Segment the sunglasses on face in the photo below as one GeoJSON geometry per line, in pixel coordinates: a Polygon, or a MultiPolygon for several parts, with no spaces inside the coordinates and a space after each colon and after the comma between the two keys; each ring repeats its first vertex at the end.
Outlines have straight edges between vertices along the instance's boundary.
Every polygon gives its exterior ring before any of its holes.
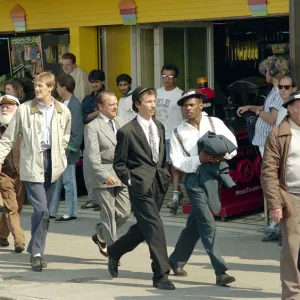
{"type": "Polygon", "coordinates": [[[293,86],[289,85],[278,85],[279,90],[282,90],[284,88],[286,90],[288,90],[293,86]]]}
{"type": "Polygon", "coordinates": [[[166,75],[164,74],[160,76],[164,79],[172,79],[176,76],[170,75],[166,75]]]}

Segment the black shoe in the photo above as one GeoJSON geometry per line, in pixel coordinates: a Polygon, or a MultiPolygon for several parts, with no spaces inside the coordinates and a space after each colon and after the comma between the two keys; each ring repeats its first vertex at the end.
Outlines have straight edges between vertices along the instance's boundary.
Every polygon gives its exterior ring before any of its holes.
{"type": "Polygon", "coordinates": [[[4,247],[8,247],[9,245],[9,243],[7,239],[0,238],[0,246],[4,247]]]}
{"type": "Polygon", "coordinates": [[[103,256],[108,257],[107,250],[107,245],[104,241],[100,241],[97,235],[98,234],[94,234],[92,237],[93,242],[98,246],[100,252],[103,256]]]}
{"type": "Polygon", "coordinates": [[[153,281],[153,286],[156,288],[164,290],[174,290],[175,288],[175,287],[170,280],[166,279],[167,278],[163,278],[158,281],[154,282],[153,281]]]}
{"type": "Polygon", "coordinates": [[[77,219],[77,217],[63,217],[65,216],[61,217],[55,220],[55,222],[65,222],[72,221],[77,219]]]}
{"type": "Polygon", "coordinates": [[[50,216],[50,219],[56,219],[56,217],[54,216],[50,216]]]}
{"type": "Polygon", "coordinates": [[[81,205],[81,209],[83,209],[96,208],[97,206],[98,205],[91,202],[92,201],[87,201],[85,204],[81,205]]]}
{"type": "Polygon", "coordinates": [[[110,257],[108,259],[108,269],[110,273],[113,278],[117,278],[118,276],[118,264],[119,260],[115,260],[114,258],[110,257]]]}
{"type": "Polygon", "coordinates": [[[183,277],[187,277],[188,275],[186,271],[182,268],[176,268],[169,260],[170,267],[172,270],[174,274],[174,276],[183,277]]]}
{"type": "Polygon", "coordinates": [[[31,266],[32,270],[37,272],[41,272],[43,268],[42,265],[42,258],[40,257],[32,257],[30,258],[31,266]]]}
{"type": "Polygon", "coordinates": [[[25,246],[23,245],[19,245],[15,246],[15,252],[17,253],[21,253],[25,250],[25,246]]]}
{"type": "Polygon", "coordinates": [[[223,286],[225,286],[236,281],[234,277],[229,275],[225,273],[224,273],[220,275],[217,275],[216,280],[216,285],[223,286]]]}

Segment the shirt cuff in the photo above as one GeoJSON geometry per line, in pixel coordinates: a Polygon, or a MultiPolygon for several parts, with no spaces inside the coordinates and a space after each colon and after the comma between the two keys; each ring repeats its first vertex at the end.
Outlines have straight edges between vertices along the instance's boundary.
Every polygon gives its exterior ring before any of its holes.
{"type": "Polygon", "coordinates": [[[67,148],[69,150],[72,152],[78,152],[78,150],[77,149],[73,147],[68,145],[67,148]]]}

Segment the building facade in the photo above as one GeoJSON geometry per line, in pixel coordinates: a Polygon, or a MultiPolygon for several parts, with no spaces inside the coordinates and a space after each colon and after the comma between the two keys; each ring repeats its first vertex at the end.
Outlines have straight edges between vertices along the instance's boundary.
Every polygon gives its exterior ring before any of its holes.
{"type": "MultiPolygon", "coordinates": [[[[264,12],[255,12],[247,0],[191,0],[187,2],[180,0],[135,0],[137,25],[125,25],[120,10],[120,3],[127,5],[130,1],[117,0],[103,1],[92,0],[88,1],[70,0],[59,1],[55,0],[49,1],[41,0],[37,3],[33,0],[0,0],[0,36],[14,33],[16,29],[11,14],[12,9],[19,4],[26,13],[26,32],[46,33],[50,30],[61,30],[68,31],[70,36],[70,51],[76,55],[78,64],[87,71],[97,68],[102,68],[107,74],[106,87],[113,90],[117,91],[115,79],[119,73],[129,73],[133,78],[133,85],[145,84],[160,87],[160,69],[163,63],[177,63],[180,69],[179,86],[183,88],[195,87],[196,77],[203,76],[207,77],[212,86],[214,81],[214,22],[223,20],[250,19],[263,16],[264,12]]],[[[267,0],[265,17],[269,18],[289,15],[289,0],[267,0]]]]}

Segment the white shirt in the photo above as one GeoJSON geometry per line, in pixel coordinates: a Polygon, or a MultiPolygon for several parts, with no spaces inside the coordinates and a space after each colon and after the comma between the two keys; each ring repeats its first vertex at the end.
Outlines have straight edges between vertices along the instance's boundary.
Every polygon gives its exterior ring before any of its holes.
{"type": "Polygon", "coordinates": [[[64,100],[63,103],[67,108],[70,101],[70,99],[68,100],[64,100]]]}
{"type": "Polygon", "coordinates": [[[127,123],[129,122],[137,116],[136,112],[132,109],[132,92],[129,92],[128,94],[121,98],[120,98],[118,106],[118,116],[122,117],[125,121],[127,123]]]}
{"type": "Polygon", "coordinates": [[[291,128],[292,135],[290,147],[287,160],[287,164],[286,179],[289,192],[292,193],[300,194],[300,174],[299,170],[300,160],[300,127],[296,125],[293,121],[289,119],[289,123],[291,128]]]}
{"type": "Polygon", "coordinates": [[[155,143],[157,152],[159,155],[159,146],[160,140],[158,130],[156,125],[152,119],[148,120],[145,119],[138,114],[137,116],[137,120],[141,126],[144,132],[150,147],[149,132],[149,126],[152,126],[152,130],[154,135],[155,143]]]}
{"type": "Polygon", "coordinates": [[[156,111],[155,118],[163,124],[165,128],[165,137],[167,140],[171,138],[172,133],[174,129],[178,127],[183,119],[182,114],[181,107],[177,105],[177,102],[181,97],[183,91],[177,87],[170,91],[166,91],[164,87],[157,89],[156,107],[156,111]]]}
{"type": "Polygon", "coordinates": [[[287,109],[282,106],[281,106],[279,110],[278,109],[278,114],[276,122],[276,126],[279,125],[282,121],[287,115],[287,109]]]}
{"type": "MultiPolygon", "coordinates": [[[[109,121],[112,120],[112,123],[114,128],[114,132],[116,135],[117,131],[116,124],[115,125],[115,120],[114,119],[110,119],[106,116],[101,113],[100,114],[100,115],[107,124],[108,124],[109,121]]],[[[108,126],[110,126],[109,124],[108,126]]]]}
{"type": "MultiPolygon", "coordinates": [[[[198,129],[191,125],[187,121],[183,121],[177,129],[180,136],[183,144],[188,153],[192,156],[186,157],[174,133],[172,133],[171,142],[171,147],[170,156],[173,166],[178,169],[186,173],[193,173],[197,171],[197,169],[201,163],[199,158],[198,151],[197,143],[200,138],[208,131],[212,131],[212,130],[207,114],[204,112],[202,112],[202,117],[200,122],[199,129],[198,129]]],[[[237,146],[237,142],[235,137],[225,124],[219,118],[212,117],[215,129],[217,135],[222,135],[225,137],[237,146]]],[[[231,159],[237,154],[236,150],[231,153],[225,155],[225,159],[231,159]]]]}
{"type": "Polygon", "coordinates": [[[52,98],[52,102],[49,107],[46,107],[45,105],[38,101],[38,105],[41,112],[42,112],[43,116],[41,127],[41,133],[42,131],[41,140],[41,147],[44,151],[51,148],[51,144],[52,120],[55,108],[54,101],[52,98]]]}

